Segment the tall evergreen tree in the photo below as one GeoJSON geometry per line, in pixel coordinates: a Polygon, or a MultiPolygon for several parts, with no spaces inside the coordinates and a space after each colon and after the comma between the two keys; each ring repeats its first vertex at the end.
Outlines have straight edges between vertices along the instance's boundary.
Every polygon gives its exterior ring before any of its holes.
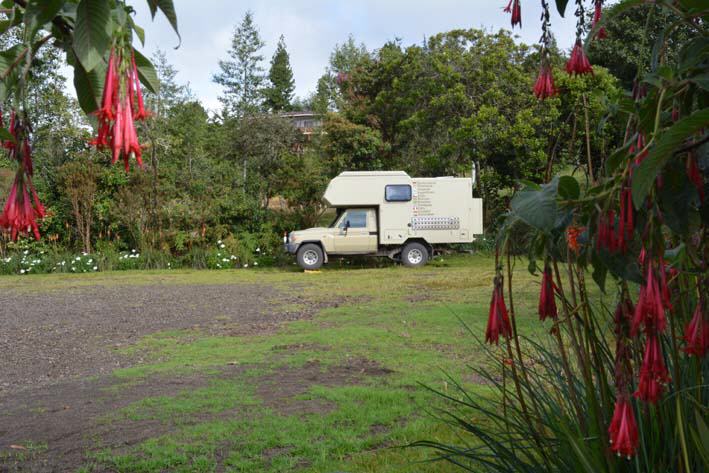
{"type": "Polygon", "coordinates": [[[225,115],[242,116],[258,111],[262,105],[261,89],[265,79],[264,70],[261,65],[264,58],[259,52],[265,44],[261,39],[257,28],[253,20],[253,13],[249,10],[245,15],[240,25],[236,27],[233,35],[231,48],[228,53],[229,59],[219,61],[220,72],[213,76],[213,81],[224,88],[223,94],[218,98],[223,103],[225,115]]]}
{"type": "Polygon", "coordinates": [[[268,77],[271,85],[264,92],[266,107],[273,111],[286,111],[292,108],[293,95],[295,87],[293,76],[293,72],[290,64],[289,55],[287,51],[284,36],[281,35],[275,52],[272,58],[268,77]]]}

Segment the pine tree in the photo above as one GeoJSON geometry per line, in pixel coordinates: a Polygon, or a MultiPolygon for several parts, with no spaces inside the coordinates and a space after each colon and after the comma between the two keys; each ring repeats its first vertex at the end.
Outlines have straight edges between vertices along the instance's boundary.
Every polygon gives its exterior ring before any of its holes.
{"type": "Polygon", "coordinates": [[[264,58],[259,52],[265,44],[261,39],[257,28],[253,20],[253,13],[249,10],[245,15],[240,25],[236,27],[233,35],[231,48],[228,53],[229,59],[219,61],[220,72],[213,76],[213,81],[224,88],[223,94],[218,98],[224,105],[224,114],[238,117],[253,113],[261,109],[262,105],[261,89],[265,78],[261,64],[264,58]]]}
{"type": "Polygon", "coordinates": [[[279,111],[290,110],[292,106],[293,95],[295,87],[292,70],[283,34],[281,35],[275,52],[271,60],[271,65],[268,76],[271,86],[264,90],[264,94],[266,101],[266,107],[273,111],[279,111]]]}

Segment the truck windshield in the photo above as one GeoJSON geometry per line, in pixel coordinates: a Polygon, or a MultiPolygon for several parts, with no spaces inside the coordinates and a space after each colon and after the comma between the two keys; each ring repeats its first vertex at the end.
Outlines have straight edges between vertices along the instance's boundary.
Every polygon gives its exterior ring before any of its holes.
{"type": "Polygon", "coordinates": [[[344,212],[344,209],[338,209],[335,217],[329,226],[331,228],[337,227],[336,226],[341,217],[344,212]]]}

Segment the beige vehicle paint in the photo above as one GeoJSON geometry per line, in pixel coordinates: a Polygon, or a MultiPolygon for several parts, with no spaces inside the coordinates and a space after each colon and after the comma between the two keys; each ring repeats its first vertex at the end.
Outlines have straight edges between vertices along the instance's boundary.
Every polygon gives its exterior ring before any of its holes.
{"type": "MultiPolygon", "coordinates": [[[[409,246],[417,242],[428,250],[423,262],[431,256],[432,245],[448,243],[468,243],[474,241],[476,235],[482,234],[482,199],[472,198],[472,180],[468,178],[443,177],[437,178],[412,178],[402,171],[376,172],[343,172],[329,183],[323,198],[330,206],[340,210],[341,214],[331,227],[309,229],[292,232],[285,238],[286,251],[297,254],[304,244],[318,245],[322,251],[322,257],[317,266],[327,261],[327,255],[356,254],[385,255],[394,258],[409,246]]],[[[304,266],[299,254],[299,263],[304,266]]]]}

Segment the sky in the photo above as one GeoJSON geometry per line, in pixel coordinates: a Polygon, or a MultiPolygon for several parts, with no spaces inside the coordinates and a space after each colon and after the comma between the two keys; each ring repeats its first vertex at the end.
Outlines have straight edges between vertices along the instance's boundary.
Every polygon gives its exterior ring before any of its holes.
{"type": "MultiPolygon", "coordinates": [[[[149,56],[158,48],[166,52],[168,60],[178,71],[177,82],[189,85],[194,93],[208,109],[219,110],[220,87],[212,82],[212,75],[219,71],[218,60],[226,58],[235,26],[240,22],[246,11],[251,10],[265,45],[262,51],[266,72],[280,34],[284,35],[294,74],[297,96],[305,97],[315,89],[318,78],[323,74],[334,46],[345,42],[350,35],[369,49],[377,49],[389,40],[400,39],[403,45],[420,44],[424,39],[437,33],[459,28],[480,28],[493,32],[503,28],[510,28],[510,16],[502,11],[508,0],[260,0],[174,0],[182,40],[182,44],[160,11],[152,21],[145,0],[134,0],[129,3],[137,10],[135,21],[146,29],[146,45],[140,49],[149,56]]],[[[540,34],[540,1],[522,1],[523,28],[514,30],[522,43],[533,44],[537,42],[540,34]]],[[[551,23],[560,47],[569,48],[574,40],[575,20],[571,3],[564,19],[559,17],[553,8],[551,23]]]]}

